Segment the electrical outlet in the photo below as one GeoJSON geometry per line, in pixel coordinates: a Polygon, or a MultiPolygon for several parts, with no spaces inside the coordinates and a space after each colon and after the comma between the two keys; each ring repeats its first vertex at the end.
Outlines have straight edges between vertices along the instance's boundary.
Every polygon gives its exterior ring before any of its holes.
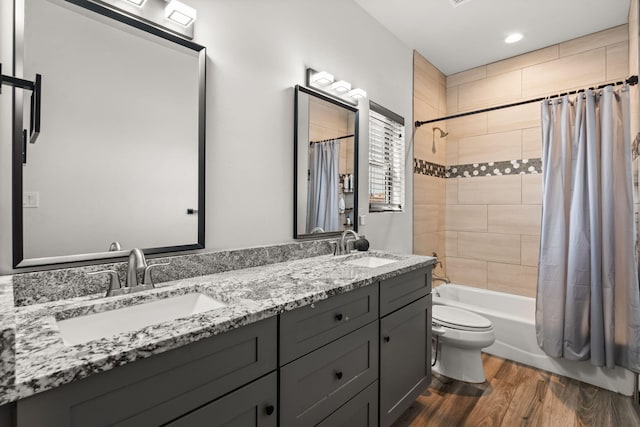
{"type": "Polygon", "coordinates": [[[39,192],[24,192],[23,195],[23,208],[38,208],[39,206],[39,192]]]}

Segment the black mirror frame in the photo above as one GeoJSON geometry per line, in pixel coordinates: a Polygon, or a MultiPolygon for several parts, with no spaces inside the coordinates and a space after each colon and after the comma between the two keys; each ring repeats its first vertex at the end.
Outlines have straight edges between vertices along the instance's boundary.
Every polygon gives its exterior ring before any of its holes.
{"type": "MultiPolygon", "coordinates": [[[[206,47],[177,36],[151,24],[124,13],[104,3],[99,3],[89,0],[63,0],[70,3],[185,47],[198,53],[199,82],[198,143],[198,220],[197,243],[185,245],[149,248],[143,248],[144,253],[149,255],[201,249],[205,248],[205,146],[206,116],[206,47]]],[[[72,265],[87,261],[112,262],[125,260],[129,250],[80,254],[74,255],[24,259],[23,232],[23,209],[22,204],[23,182],[23,101],[13,88],[12,122],[13,120],[12,150],[12,216],[13,268],[24,268],[62,264],[72,265]]],[[[25,0],[15,0],[14,7],[13,75],[23,75],[24,32],[24,14],[25,0]]]]}
{"type": "Polygon", "coordinates": [[[299,102],[299,93],[301,92],[346,109],[354,113],[354,177],[355,183],[354,187],[353,230],[357,232],[358,222],[357,218],[358,214],[359,182],[358,176],[359,164],[359,109],[352,105],[342,102],[334,97],[329,96],[306,86],[296,85],[294,97],[294,141],[293,170],[293,235],[294,239],[301,240],[319,239],[339,236],[343,233],[340,231],[309,234],[297,234],[298,223],[297,219],[298,197],[297,193],[298,187],[298,164],[297,160],[298,156],[298,124],[299,102]]]}

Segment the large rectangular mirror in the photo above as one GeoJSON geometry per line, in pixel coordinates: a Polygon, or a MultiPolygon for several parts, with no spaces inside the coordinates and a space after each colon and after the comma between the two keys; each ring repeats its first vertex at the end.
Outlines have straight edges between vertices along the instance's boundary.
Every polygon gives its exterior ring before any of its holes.
{"type": "Polygon", "coordinates": [[[22,132],[30,110],[17,90],[14,106],[14,266],[18,267],[110,258],[126,255],[134,247],[142,248],[148,254],[204,248],[204,166],[205,48],[126,15],[103,3],[84,0],[16,0],[15,76],[42,75],[41,133],[36,143],[28,145],[24,164],[22,132]]]}
{"type": "Polygon", "coordinates": [[[296,86],[295,95],[295,116],[294,149],[295,153],[294,176],[294,238],[315,238],[339,234],[348,229],[357,231],[357,207],[358,193],[357,189],[358,141],[358,109],[345,103],[306,87],[296,86]]]}

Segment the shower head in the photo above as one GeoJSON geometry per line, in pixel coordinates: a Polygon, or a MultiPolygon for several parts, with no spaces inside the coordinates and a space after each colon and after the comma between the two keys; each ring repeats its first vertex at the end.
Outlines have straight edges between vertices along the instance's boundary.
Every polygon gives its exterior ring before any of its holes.
{"type": "Polygon", "coordinates": [[[444,131],[440,128],[438,127],[434,127],[432,128],[433,132],[432,149],[432,153],[436,154],[436,150],[435,137],[436,131],[439,131],[440,134],[439,137],[442,138],[446,137],[448,134],[449,133],[444,131]]]}
{"type": "Polygon", "coordinates": [[[446,137],[448,134],[449,133],[442,130],[442,129],[438,127],[434,127],[433,130],[435,136],[436,129],[440,133],[439,137],[441,138],[446,137]]]}

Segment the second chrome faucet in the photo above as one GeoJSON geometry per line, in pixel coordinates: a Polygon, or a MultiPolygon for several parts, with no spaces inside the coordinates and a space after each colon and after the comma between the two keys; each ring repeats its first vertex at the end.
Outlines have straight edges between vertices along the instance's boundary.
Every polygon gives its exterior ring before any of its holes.
{"type": "Polygon", "coordinates": [[[168,265],[168,263],[161,263],[148,265],[142,249],[135,248],[130,251],[128,259],[126,279],[124,287],[121,283],[116,270],[107,270],[91,273],[87,273],[88,275],[107,274],[110,276],[109,286],[107,291],[106,296],[112,296],[119,295],[151,289],[155,288],[151,274],[152,269],[162,266],[168,265]],[[142,282],[137,281],[139,275],[143,275],[142,282]]]}

